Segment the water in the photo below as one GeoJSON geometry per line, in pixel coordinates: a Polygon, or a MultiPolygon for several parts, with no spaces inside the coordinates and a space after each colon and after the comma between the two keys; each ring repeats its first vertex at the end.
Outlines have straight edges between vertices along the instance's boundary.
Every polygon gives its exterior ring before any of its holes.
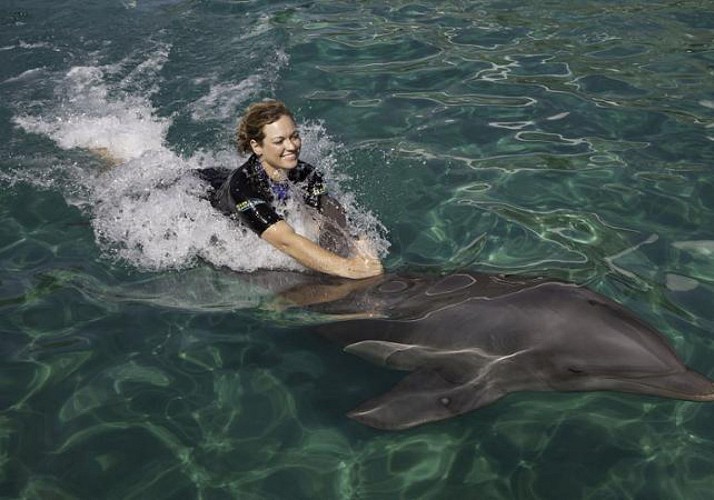
{"type": "Polygon", "coordinates": [[[234,271],[296,266],[228,224],[197,196],[202,187],[187,172],[199,166],[239,164],[230,141],[236,118],[250,101],[277,96],[294,109],[306,140],[304,158],[323,167],[332,187],[383,253],[388,269],[476,270],[542,274],[584,283],[631,308],[663,332],[691,367],[713,376],[714,211],[714,3],[703,1],[659,2],[613,1],[286,2],[135,0],[42,2],[9,0],[0,9],[0,333],[0,496],[15,498],[709,498],[714,484],[713,405],[616,394],[518,394],[463,417],[399,433],[377,432],[346,419],[343,413],[390,387],[402,376],[368,364],[311,335],[311,316],[278,307],[269,289],[240,280],[234,271]],[[87,148],[104,148],[126,163],[114,170],[87,148]]]}

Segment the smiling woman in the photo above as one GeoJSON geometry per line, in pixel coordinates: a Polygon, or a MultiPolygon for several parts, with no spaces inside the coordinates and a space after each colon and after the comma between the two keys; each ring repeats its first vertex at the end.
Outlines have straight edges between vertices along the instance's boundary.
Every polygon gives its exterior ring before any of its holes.
{"type": "Polygon", "coordinates": [[[229,174],[225,180],[210,179],[214,188],[212,195],[212,204],[228,215],[235,216],[264,240],[310,269],[324,273],[347,278],[358,279],[376,276],[383,272],[381,262],[370,252],[366,240],[357,239],[346,258],[296,233],[281,214],[287,209],[287,203],[295,187],[303,204],[320,214],[325,232],[330,228],[346,228],[346,218],[340,205],[328,195],[322,177],[312,165],[298,160],[302,142],[292,114],[284,104],[278,101],[263,101],[250,106],[238,126],[237,139],[239,152],[252,154],[244,164],[229,174]]]}

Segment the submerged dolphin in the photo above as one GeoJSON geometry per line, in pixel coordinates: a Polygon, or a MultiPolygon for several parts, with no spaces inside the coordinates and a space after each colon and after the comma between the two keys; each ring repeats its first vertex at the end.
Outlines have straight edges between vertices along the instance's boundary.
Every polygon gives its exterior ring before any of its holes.
{"type": "Polygon", "coordinates": [[[375,280],[336,300],[314,306],[317,310],[349,318],[361,314],[365,319],[349,319],[318,326],[320,333],[345,345],[346,351],[391,368],[412,372],[387,393],[363,404],[348,415],[367,425],[382,429],[402,429],[459,415],[487,405],[510,393],[520,391],[619,391],[698,401],[714,401],[714,383],[684,365],[663,336],[618,304],[581,286],[546,279],[510,277],[469,273],[430,278],[422,276],[388,276],[375,280]]]}

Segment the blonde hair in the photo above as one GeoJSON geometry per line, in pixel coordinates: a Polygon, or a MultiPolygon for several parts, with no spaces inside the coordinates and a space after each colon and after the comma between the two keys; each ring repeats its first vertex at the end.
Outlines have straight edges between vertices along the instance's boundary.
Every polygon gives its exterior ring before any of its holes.
{"type": "Polygon", "coordinates": [[[294,118],[291,112],[283,102],[275,100],[270,100],[255,103],[249,106],[238,124],[236,131],[236,140],[239,153],[252,153],[251,143],[252,139],[261,144],[266,135],[263,132],[263,127],[276,121],[283,116],[288,116],[294,120],[294,118]]]}

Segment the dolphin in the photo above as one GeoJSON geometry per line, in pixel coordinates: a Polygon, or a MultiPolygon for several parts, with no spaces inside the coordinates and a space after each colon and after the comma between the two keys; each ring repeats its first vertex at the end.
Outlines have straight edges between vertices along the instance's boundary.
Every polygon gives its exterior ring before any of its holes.
{"type": "Polygon", "coordinates": [[[342,345],[346,351],[386,367],[411,372],[392,390],[361,405],[348,414],[353,419],[379,429],[403,429],[455,416],[489,405],[509,393],[523,391],[618,391],[697,401],[714,401],[714,383],[684,365],[664,336],[617,303],[585,287],[549,278],[463,272],[446,275],[422,273],[396,273],[365,280],[348,280],[300,272],[272,271],[237,273],[202,267],[180,273],[164,273],[117,287],[104,285],[78,276],[60,277],[75,282],[78,289],[113,300],[149,302],[166,307],[202,311],[258,309],[280,312],[281,319],[288,308],[317,313],[308,317],[301,314],[297,322],[342,345]]]}
{"type": "Polygon", "coordinates": [[[389,368],[411,372],[390,391],[357,407],[348,416],[371,427],[388,430],[399,430],[460,415],[486,406],[514,391],[616,391],[695,401],[714,401],[714,382],[685,366],[664,336],[619,304],[582,286],[551,279],[469,273],[457,273],[445,276],[389,275],[374,280],[337,299],[308,307],[330,315],[334,320],[316,327],[319,333],[342,344],[346,351],[389,368]]]}

